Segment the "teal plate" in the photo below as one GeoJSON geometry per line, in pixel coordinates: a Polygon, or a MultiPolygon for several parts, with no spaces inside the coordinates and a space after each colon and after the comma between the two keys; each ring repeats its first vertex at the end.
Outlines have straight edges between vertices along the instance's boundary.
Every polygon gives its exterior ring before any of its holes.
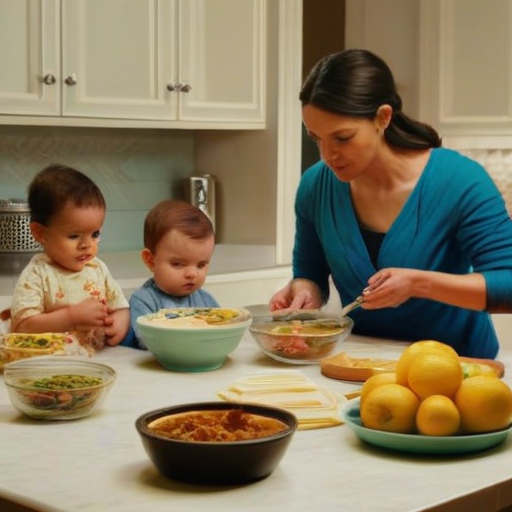
{"type": "Polygon", "coordinates": [[[504,442],[512,429],[512,425],[506,429],[494,432],[473,435],[445,436],[440,437],[394,433],[376,430],[364,427],[360,417],[360,399],[356,398],[348,402],[342,409],[342,416],[345,422],[356,434],[360,439],[373,445],[392,450],[412,453],[435,454],[459,454],[480,451],[490,448],[504,442]]]}

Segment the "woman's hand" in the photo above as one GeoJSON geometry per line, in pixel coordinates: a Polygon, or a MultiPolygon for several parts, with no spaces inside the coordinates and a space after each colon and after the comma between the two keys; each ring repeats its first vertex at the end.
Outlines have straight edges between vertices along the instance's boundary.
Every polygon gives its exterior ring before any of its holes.
{"type": "Polygon", "coordinates": [[[411,298],[429,299],[458,307],[480,311],[486,309],[487,299],[486,281],[481,273],[470,273],[462,275],[431,271],[401,268],[387,268],[379,271],[369,279],[368,286],[363,293],[365,299],[361,307],[367,309],[378,309],[388,307],[396,307],[411,298]]]}
{"type": "Polygon", "coordinates": [[[368,280],[368,286],[363,292],[364,301],[361,307],[368,309],[378,309],[390,307],[397,307],[409,299],[413,296],[414,283],[418,273],[416,270],[399,268],[387,268],[379,271],[368,280]]]}
{"type": "Polygon", "coordinates": [[[269,301],[269,310],[272,311],[287,309],[295,310],[300,309],[315,309],[320,308],[323,304],[323,298],[319,287],[314,282],[307,279],[294,279],[283,288],[274,294],[269,301]]]}

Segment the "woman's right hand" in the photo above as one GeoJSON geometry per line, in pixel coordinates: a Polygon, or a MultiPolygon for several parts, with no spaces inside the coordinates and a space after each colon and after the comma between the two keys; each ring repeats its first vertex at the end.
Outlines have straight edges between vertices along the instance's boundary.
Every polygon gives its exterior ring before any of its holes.
{"type": "Polygon", "coordinates": [[[322,294],[319,287],[313,281],[306,279],[294,279],[283,288],[274,294],[269,301],[269,310],[273,311],[285,309],[295,310],[300,309],[319,309],[323,304],[322,294]]]}

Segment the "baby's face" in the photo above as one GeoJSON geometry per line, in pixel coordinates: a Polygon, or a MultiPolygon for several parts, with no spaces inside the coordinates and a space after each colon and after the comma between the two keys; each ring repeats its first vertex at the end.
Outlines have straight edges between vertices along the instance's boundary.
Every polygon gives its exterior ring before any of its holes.
{"type": "Polygon", "coordinates": [[[38,241],[45,247],[45,252],[52,261],[64,269],[77,272],[82,270],[88,262],[97,255],[101,229],[105,218],[105,209],[98,207],[78,207],[73,204],[68,203],[63,210],[53,217],[47,226],[38,226],[38,241]]]}
{"type": "Polygon", "coordinates": [[[203,286],[206,279],[210,261],[214,250],[215,243],[213,235],[203,240],[193,239],[176,230],[172,230],[161,239],[154,254],[146,260],[148,266],[154,275],[155,282],[159,289],[171,295],[178,296],[188,296],[203,286]]]}

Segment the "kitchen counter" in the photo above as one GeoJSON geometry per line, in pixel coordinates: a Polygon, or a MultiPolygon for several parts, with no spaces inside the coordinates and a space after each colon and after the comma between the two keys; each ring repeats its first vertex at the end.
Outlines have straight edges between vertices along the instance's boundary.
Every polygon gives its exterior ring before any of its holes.
{"type": "MultiPolygon", "coordinates": [[[[215,248],[205,286],[207,290],[210,285],[213,291],[216,291],[215,285],[221,283],[240,282],[245,280],[278,279],[279,283],[287,281],[291,275],[291,266],[277,266],[275,262],[275,245],[265,245],[220,244],[215,248]]],[[[99,257],[107,264],[113,276],[118,282],[128,298],[134,289],[142,285],[151,274],[142,261],[139,250],[113,253],[100,253],[99,257]]],[[[0,310],[10,307],[13,290],[20,273],[0,273],[0,310]]]]}
{"type": "MultiPolygon", "coordinates": [[[[231,355],[221,369],[212,372],[188,374],[165,371],[148,352],[120,347],[106,349],[94,357],[112,366],[118,371],[117,381],[100,410],[90,417],[70,422],[38,422],[21,416],[11,406],[4,386],[0,385],[1,460],[0,497],[31,509],[49,512],[80,512],[199,511],[291,511],[410,512],[424,510],[450,512],[474,511],[493,512],[512,506],[511,436],[504,444],[482,453],[454,456],[429,456],[388,452],[363,443],[344,425],[325,429],[297,431],[288,450],[276,471],[266,479],[249,485],[224,487],[202,487],[174,482],[159,475],[146,455],[134,426],[135,419],[145,411],[183,402],[216,400],[215,392],[236,378],[263,370],[292,368],[263,356],[247,332],[241,344],[231,355]]],[[[352,335],[342,348],[354,356],[397,358],[404,347],[403,343],[381,342],[352,335]]],[[[317,365],[295,367],[319,384],[343,392],[358,388],[357,384],[333,380],[322,376],[317,365]]],[[[506,381],[512,385],[512,349],[499,355],[507,367],[506,381]]],[[[0,501],[2,512],[10,512],[9,504],[0,501]]]]}

